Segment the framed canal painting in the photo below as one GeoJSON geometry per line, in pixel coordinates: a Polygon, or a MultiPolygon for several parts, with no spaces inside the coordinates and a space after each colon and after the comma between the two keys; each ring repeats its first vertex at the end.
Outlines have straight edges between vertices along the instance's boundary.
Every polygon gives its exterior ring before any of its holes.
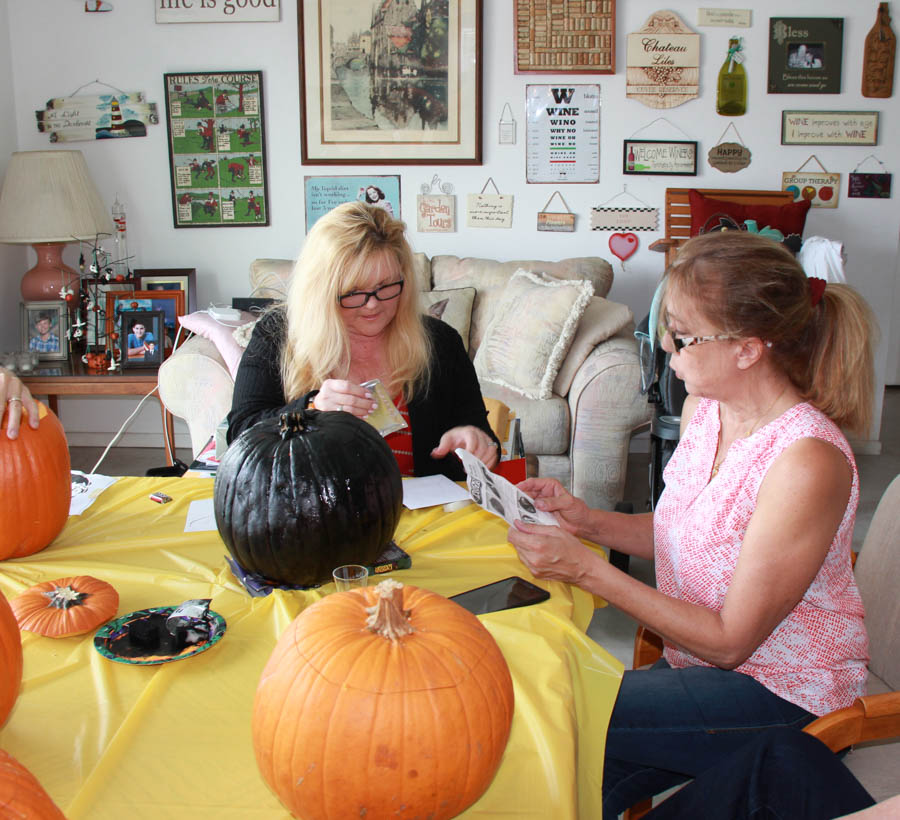
{"type": "Polygon", "coordinates": [[[481,164],[482,0],[450,0],[444,3],[385,3],[381,0],[298,0],[298,54],[300,75],[301,151],[303,164],[481,164]]]}

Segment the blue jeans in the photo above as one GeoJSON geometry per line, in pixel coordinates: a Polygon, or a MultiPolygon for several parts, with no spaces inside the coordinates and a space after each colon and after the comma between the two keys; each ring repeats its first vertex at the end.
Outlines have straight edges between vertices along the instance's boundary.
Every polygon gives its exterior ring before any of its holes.
{"type": "Polygon", "coordinates": [[[738,749],[762,730],[782,726],[801,728],[814,719],[815,715],[777,696],[748,675],[712,667],[671,668],[664,659],[648,670],[625,671],[611,719],[606,744],[603,784],[603,820],[612,820],[634,803],[695,777],[738,749]]]}
{"type": "Polygon", "coordinates": [[[775,728],[759,733],[750,741],[665,800],[647,816],[647,820],[739,820],[828,820],[869,807],[875,802],[841,760],[816,738],[797,729],[775,728]]]}

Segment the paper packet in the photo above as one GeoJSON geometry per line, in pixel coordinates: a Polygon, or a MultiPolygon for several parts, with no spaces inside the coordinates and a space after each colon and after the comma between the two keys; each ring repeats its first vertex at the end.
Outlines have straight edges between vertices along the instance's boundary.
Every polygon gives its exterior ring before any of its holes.
{"type": "Polygon", "coordinates": [[[394,404],[380,379],[372,379],[360,385],[372,393],[378,406],[364,419],[370,424],[384,437],[394,432],[404,429],[408,426],[394,404]]]}

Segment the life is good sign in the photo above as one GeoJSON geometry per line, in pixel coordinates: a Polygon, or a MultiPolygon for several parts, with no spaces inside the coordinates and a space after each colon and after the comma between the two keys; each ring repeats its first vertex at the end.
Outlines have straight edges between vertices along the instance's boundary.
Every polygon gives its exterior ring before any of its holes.
{"type": "Polygon", "coordinates": [[[278,22],[280,18],[280,0],[154,0],[156,23],[216,23],[239,22],[278,22]]]}

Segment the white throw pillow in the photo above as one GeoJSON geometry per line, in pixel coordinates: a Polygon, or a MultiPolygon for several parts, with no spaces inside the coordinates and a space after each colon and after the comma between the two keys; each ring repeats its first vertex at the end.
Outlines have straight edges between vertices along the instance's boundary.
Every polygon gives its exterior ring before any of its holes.
{"type": "Polygon", "coordinates": [[[488,325],[474,360],[475,369],[480,379],[495,383],[533,399],[550,399],[556,376],[572,343],[581,317],[593,295],[593,285],[588,280],[563,280],[539,273],[517,270],[505,287],[497,308],[488,325]]]}
{"type": "Polygon", "coordinates": [[[468,352],[471,316],[473,304],[476,293],[476,288],[462,288],[428,291],[420,294],[420,300],[423,312],[449,324],[460,334],[465,348],[468,352]]]}

